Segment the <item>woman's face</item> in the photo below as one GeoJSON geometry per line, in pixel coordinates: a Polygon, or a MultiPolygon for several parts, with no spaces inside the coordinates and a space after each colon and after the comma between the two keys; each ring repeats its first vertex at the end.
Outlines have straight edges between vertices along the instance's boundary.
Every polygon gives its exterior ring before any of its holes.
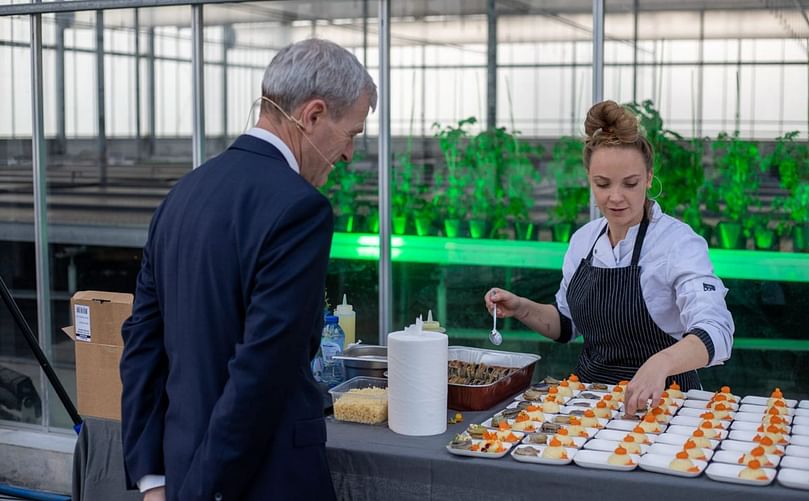
{"type": "Polygon", "coordinates": [[[606,217],[611,227],[628,228],[639,223],[642,219],[646,196],[646,191],[650,185],[652,177],[652,171],[647,172],[642,154],[634,148],[616,147],[601,147],[594,151],[591,157],[588,178],[599,209],[606,217]]]}

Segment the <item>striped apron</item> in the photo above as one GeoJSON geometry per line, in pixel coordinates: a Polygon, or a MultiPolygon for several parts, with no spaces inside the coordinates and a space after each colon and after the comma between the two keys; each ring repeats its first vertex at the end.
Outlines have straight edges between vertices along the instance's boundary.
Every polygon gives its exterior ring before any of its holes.
{"type": "MultiPolygon", "coordinates": [[[[571,279],[566,295],[573,323],[585,340],[575,372],[582,381],[614,384],[621,380],[630,380],[650,356],[674,344],[678,341],[659,328],[651,317],[644,301],[640,281],[641,268],[638,263],[649,223],[645,212],[635,242],[630,266],[619,268],[603,268],[592,266],[595,242],[571,279]]],[[[666,385],[675,380],[684,391],[702,388],[696,370],[668,377],[666,385]]],[[[607,230],[606,224],[597,237],[596,242],[607,230]]]]}

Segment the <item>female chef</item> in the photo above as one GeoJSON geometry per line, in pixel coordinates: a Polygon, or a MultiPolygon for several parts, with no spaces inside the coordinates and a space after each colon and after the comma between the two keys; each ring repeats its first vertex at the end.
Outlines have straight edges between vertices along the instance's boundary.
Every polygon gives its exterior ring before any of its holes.
{"type": "Polygon", "coordinates": [[[663,213],[657,203],[646,196],[653,179],[653,153],[651,145],[639,130],[637,117],[611,100],[595,104],[589,111],[585,123],[584,167],[597,205],[604,217],[590,222],[574,233],[564,259],[563,276],[555,305],[541,304],[499,288],[490,289],[483,298],[490,313],[496,302],[498,317],[514,317],[533,330],[558,342],[567,342],[581,334],[584,341],[575,372],[582,381],[610,383],[631,379],[625,394],[625,412],[631,414],[645,406],[648,399],[655,403],[670,380],[676,381],[684,391],[701,387],[696,369],[722,363],[730,357],[735,325],[725,303],[726,288],[714,272],[706,242],[687,225],[663,213]]]}

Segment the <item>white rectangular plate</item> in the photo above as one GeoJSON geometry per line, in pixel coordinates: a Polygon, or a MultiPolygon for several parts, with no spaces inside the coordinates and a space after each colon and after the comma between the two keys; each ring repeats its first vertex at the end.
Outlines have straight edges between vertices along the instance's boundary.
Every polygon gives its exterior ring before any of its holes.
{"type": "MultiPolygon", "coordinates": [[[[809,425],[809,416],[803,416],[797,413],[792,422],[795,425],[809,425]]],[[[798,409],[799,412],[803,409],[798,409]]]]}
{"type": "Polygon", "coordinates": [[[774,479],[777,472],[773,469],[761,469],[766,473],[768,480],[762,481],[742,479],[737,475],[746,467],[741,465],[735,465],[713,462],[705,471],[706,475],[713,480],[725,482],[749,485],[762,486],[769,485],[774,479]]]}
{"type": "Polygon", "coordinates": [[[803,435],[792,435],[790,442],[790,444],[798,446],[809,447],[809,436],[803,435]]]}
{"type": "MultiPolygon", "coordinates": [[[[601,451],[608,452],[613,452],[620,444],[620,442],[611,440],[599,439],[594,439],[589,441],[584,445],[584,449],[589,450],[601,451]]],[[[645,454],[649,451],[649,446],[642,444],[640,445],[641,455],[645,454]]]]}
{"type": "MultiPolygon", "coordinates": [[[[482,422],[481,425],[488,428],[499,429],[491,426],[492,422],[492,418],[488,418],[488,419],[482,422]]],[[[541,426],[541,422],[532,421],[536,427],[536,431],[539,431],[539,427],[541,426]]],[[[510,427],[511,427],[515,424],[515,420],[509,418],[507,421],[510,427]]],[[[545,415],[546,419],[550,416],[552,417],[554,415],[545,415]]],[[[516,431],[521,431],[519,430],[513,430],[516,431]]]]}
{"type": "Polygon", "coordinates": [[[580,450],[574,458],[574,462],[578,465],[587,468],[602,469],[620,471],[630,471],[636,468],[640,460],[640,456],[632,454],[628,455],[634,464],[630,466],[620,466],[612,465],[607,462],[611,453],[591,450],[580,450]]]}
{"type": "MultiPolygon", "coordinates": [[[[716,462],[739,465],[739,459],[745,453],[740,451],[720,450],[713,455],[713,461],[716,462]]],[[[776,468],[781,460],[780,456],[772,455],[764,455],[767,459],[768,463],[763,463],[761,467],[770,468],[776,468]]]]}
{"type": "MultiPolygon", "coordinates": [[[[453,455],[473,457],[492,459],[496,459],[504,457],[508,452],[512,444],[506,442],[502,442],[505,448],[505,451],[496,453],[484,452],[453,448],[448,445],[446,447],[447,451],[453,455]]],[[[473,439],[473,443],[483,443],[483,440],[477,440],[473,439]]]]}
{"type": "MultiPolygon", "coordinates": [[[[698,418],[704,413],[709,411],[705,409],[700,409],[684,407],[685,408],[680,409],[677,416],[681,416],[694,417],[698,418]]],[[[729,417],[723,419],[728,421],[734,419],[737,413],[733,412],[729,412],[729,417]]],[[[761,414],[759,414],[759,422],[761,419],[761,414]]]]}
{"type": "Polygon", "coordinates": [[[692,460],[694,466],[698,468],[699,472],[687,472],[671,469],[669,465],[675,457],[649,453],[641,457],[639,467],[648,471],[684,477],[698,477],[705,469],[708,462],[697,460],[692,460]]]}
{"type": "MultiPolygon", "coordinates": [[[[683,407],[686,408],[694,408],[708,410],[708,402],[705,401],[689,399],[684,402],[683,407]]],[[[739,408],[738,404],[727,402],[725,402],[726,406],[730,407],[731,410],[735,411],[739,408]]]]}
{"type": "MultiPolygon", "coordinates": [[[[761,424],[763,415],[759,413],[737,412],[734,417],[734,420],[740,421],[751,422],[761,424]]],[[[791,424],[793,420],[792,416],[781,416],[787,424],[791,424]]]]}
{"type": "MultiPolygon", "coordinates": [[[[730,429],[734,430],[757,431],[759,427],[761,427],[763,423],[757,422],[759,423],[744,421],[737,420],[731,423],[730,429]]],[[[787,433],[790,433],[792,428],[786,424],[784,427],[787,433]]]]}
{"type": "Polygon", "coordinates": [[[686,392],[686,397],[689,399],[708,401],[714,396],[715,392],[706,391],[702,390],[697,390],[693,389],[686,392]]]}
{"type": "MultiPolygon", "coordinates": [[[[745,396],[741,401],[742,404],[749,404],[763,406],[767,406],[769,401],[769,397],[753,396],[745,396]]],[[[788,407],[794,407],[798,404],[797,400],[789,399],[783,399],[788,407]]]]}
{"type": "MultiPolygon", "coordinates": [[[[733,440],[748,442],[754,442],[754,438],[759,434],[755,431],[743,430],[735,430],[730,432],[729,437],[732,441],[733,440]]],[[[782,438],[787,441],[784,443],[778,442],[775,444],[784,446],[791,441],[789,435],[786,435],[782,438]]]]}
{"type": "Polygon", "coordinates": [[[791,433],[795,435],[800,435],[804,436],[809,435],[809,424],[805,425],[798,425],[794,426],[791,430],[791,433]]]}
{"type": "MultiPolygon", "coordinates": [[[[690,437],[697,428],[697,427],[686,426],[672,425],[667,429],[666,433],[681,435],[685,435],[690,437]]],[[[728,437],[728,432],[725,430],[716,430],[719,434],[718,440],[723,440],[728,437]]]]}
{"type": "MultiPolygon", "coordinates": [[[[683,450],[683,446],[669,445],[670,444],[654,443],[649,449],[649,454],[653,454],[667,456],[671,458],[675,457],[677,453],[683,450]]],[[[705,456],[705,461],[709,461],[714,455],[714,451],[707,449],[702,449],[705,456]]]]}
{"type": "Polygon", "coordinates": [[[798,404],[798,408],[803,409],[809,409],[809,400],[803,400],[798,404]]]}
{"type": "Polygon", "coordinates": [[[549,459],[540,457],[546,446],[542,445],[519,445],[512,450],[510,454],[513,459],[520,462],[540,464],[561,465],[570,464],[578,451],[576,449],[568,448],[564,448],[569,459],[549,459]],[[539,452],[540,456],[525,456],[516,454],[517,449],[525,448],[526,447],[532,447],[540,451],[539,452]]]}
{"type": "Polygon", "coordinates": [[[786,487],[798,489],[809,490],[809,474],[805,471],[794,469],[782,469],[778,474],[778,480],[780,484],[786,487]]]}
{"type": "Polygon", "coordinates": [[[794,415],[797,416],[805,417],[809,417],[809,409],[805,408],[799,408],[797,409],[793,409],[794,411],[794,415]]]}
{"type": "MultiPolygon", "coordinates": [[[[766,406],[748,404],[744,404],[739,407],[739,412],[751,413],[758,414],[762,415],[766,413],[768,409],[766,406]]],[[[793,408],[787,408],[786,413],[781,415],[791,416],[795,415],[796,410],[793,408]]]]}
{"type": "Polygon", "coordinates": [[[781,468],[789,468],[802,470],[809,471],[809,458],[804,458],[796,456],[784,456],[781,461],[781,468]]]}
{"type": "MultiPolygon", "coordinates": [[[[670,421],[670,425],[684,426],[688,426],[693,428],[697,428],[703,421],[701,418],[682,415],[677,415],[670,421]]],[[[722,424],[724,430],[727,426],[727,424],[724,420],[722,424]]]]}
{"type": "MultiPolygon", "coordinates": [[[[658,443],[678,446],[681,447],[689,440],[689,436],[674,434],[665,433],[660,435],[655,443],[658,444],[658,443]]],[[[720,442],[716,440],[709,440],[710,445],[711,443],[710,449],[716,449],[716,448],[720,442]]]]}
{"type": "MultiPolygon", "coordinates": [[[[625,431],[609,429],[601,430],[595,435],[595,438],[600,439],[621,442],[628,432],[625,431]]],[[[658,435],[652,434],[646,434],[647,437],[651,443],[654,443],[658,435]]]]}
{"type": "MultiPolygon", "coordinates": [[[[724,450],[737,451],[746,452],[759,445],[754,442],[747,442],[732,440],[726,440],[721,442],[721,448],[724,450]]],[[[784,455],[784,447],[777,447],[778,452],[772,454],[782,456],[784,455]]]]}
{"type": "Polygon", "coordinates": [[[802,446],[796,445],[789,445],[786,449],[785,454],[788,456],[796,456],[804,458],[809,458],[809,447],[802,446]]]}
{"type": "MultiPolygon", "coordinates": [[[[626,431],[626,432],[631,431],[641,422],[633,420],[615,419],[608,422],[606,426],[607,429],[626,431]]],[[[659,424],[659,431],[655,432],[647,432],[647,434],[656,433],[654,434],[665,432],[667,425],[665,424],[659,424]]]]}

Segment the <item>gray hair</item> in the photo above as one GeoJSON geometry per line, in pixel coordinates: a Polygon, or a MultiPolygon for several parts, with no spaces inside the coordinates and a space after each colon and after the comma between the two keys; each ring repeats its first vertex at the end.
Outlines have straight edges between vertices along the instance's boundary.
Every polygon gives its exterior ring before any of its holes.
{"type": "MultiPolygon", "coordinates": [[[[262,95],[275,101],[281,108],[290,113],[304,103],[315,98],[323,98],[334,117],[338,118],[354,104],[363,92],[367,93],[371,109],[376,110],[377,92],[375,83],[365,68],[351,52],[332,42],[320,39],[308,39],[285,47],[275,56],[265,70],[262,82],[262,95]]],[[[262,109],[267,111],[269,104],[263,101],[262,109]]]]}

